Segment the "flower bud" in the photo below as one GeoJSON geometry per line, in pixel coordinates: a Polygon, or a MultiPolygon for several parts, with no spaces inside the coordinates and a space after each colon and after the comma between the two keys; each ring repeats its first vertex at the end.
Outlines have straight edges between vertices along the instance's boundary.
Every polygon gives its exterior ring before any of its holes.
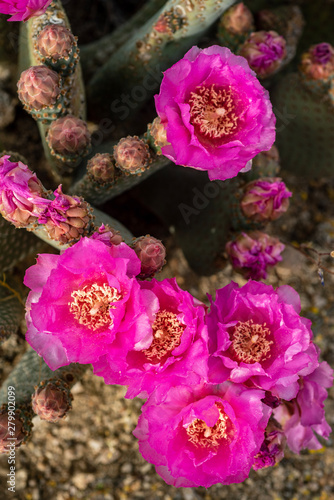
{"type": "Polygon", "coordinates": [[[50,238],[65,244],[77,241],[81,235],[85,234],[92,217],[90,212],[89,205],[79,197],[66,195],[62,193],[62,187],[61,185],[54,191],[55,199],[51,201],[43,215],[39,218],[38,222],[44,224],[50,238]]]}
{"type": "Polygon", "coordinates": [[[72,406],[73,397],[69,389],[68,385],[60,380],[51,380],[46,382],[43,382],[35,388],[35,392],[32,396],[32,407],[34,412],[43,420],[54,423],[64,418],[72,406]]]}
{"type": "Polygon", "coordinates": [[[250,33],[254,28],[254,21],[253,16],[250,10],[245,6],[243,2],[234,5],[225,11],[221,18],[219,25],[219,29],[223,28],[229,32],[236,35],[246,35],[250,33]]]}
{"type": "Polygon", "coordinates": [[[47,135],[46,140],[50,148],[52,154],[61,161],[71,164],[74,166],[80,163],[81,159],[89,153],[91,137],[87,127],[86,122],[72,115],[67,115],[52,122],[47,135]]]}
{"type": "Polygon", "coordinates": [[[137,174],[143,172],[148,167],[152,160],[151,159],[148,145],[136,136],[129,136],[125,138],[122,138],[114,148],[114,156],[116,163],[116,167],[117,167],[127,174],[137,174]]]}
{"type": "Polygon", "coordinates": [[[139,277],[143,279],[153,277],[155,273],[160,271],[165,263],[166,251],[164,246],[161,241],[149,235],[148,235],[137,238],[131,245],[134,250],[141,261],[141,272],[139,277]]]}
{"type": "Polygon", "coordinates": [[[250,67],[254,70],[259,78],[264,78],[272,75],[279,70],[287,54],[286,49],[286,43],[284,38],[274,31],[259,31],[251,33],[251,34],[240,49],[240,55],[246,58],[250,67]]]}
{"type": "Polygon", "coordinates": [[[119,245],[123,240],[121,233],[108,225],[103,224],[98,228],[97,232],[92,233],[91,239],[96,239],[100,241],[101,241],[108,246],[115,245],[119,245]]]}
{"type": "Polygon", "coordinates": [[[45,210],[50,201],[44,198],[45,192],[43,187],[36,175],[29,170],[29,168],[20,161],[11,163],[9,155],[5,155],[0,158],[0,211],[3,217],[17,227],[26,227],[30,224],[36,222],[38,218],[45,210]]]}
{"type": "Polygon", "coordinates": [[[267,278],[267,266],[273,266],[278,262],[282,260],[281,253],[285,247],[279,240],[259,231],[255,231],[248,233],[240,233],[235,240],[227,242],[225,249],[234,269],[244,275],[246,279],[251,279],[256,280],[267,278]]]}
{"type": "Polygon", "coordinates": [[[22,72],[17,85],[18,89],[18,96],[23,105],[25,110],[31,114],[36,119],[54,119],[57,115],[63,111],[63,107],[61,91],[61,83],[60,76],[54,71],[43,65],[38,66],[33,66],[22,72]]]}
{"type": "Polygon", "coordinates": [[[44,27],[38,35],[35,48],[42,62],[58,71],[63,75],[67,75],[72,73],[78,60],[78,51],[76,37],[74,37],[70,30],[64,26],[51,24],[44,27]]]}
{"type": "Polygon", "coordinates": [[[16,449],[17,448],[27,441],[31,434],[32,424],[31,420],[32,416],[31,409],[25,406],[16,407],[15,411],[11,410],[7,405],[2,405],[0,412],[0,453],[9,453],[13,445],[16,449]]]}
{"type": "Polygon", "coordinates": [[[246,217],[253,221],[259,222],[276,220],[285,212],[286,212],[289,206],[289,202],[288,198],[293,194],[289,191],[288,191],[284,182],[279,178],[261,178],[247,184],[244,189],[244,194],[240,203],[242,211],[246,217]]]}
{"type": "Polygon", "coordinates": [[[153,120],[152,124],[148,124],[148,139],[152,149],[156,150],[157,154],[161,154],[161,148],[169,144],[167,140],[166,133],[166,127],[162,124],[161,119],[158,117],[153,120]]]}
{"type": "Polygon", "coordinates": [[[106,153],[102,154],[98,153],[89,160],[87,164],[87,170],[88,174],[92,177],[94,181],[98,182],[100,184],[112,184],[115,179],[115,168],[113,158],[110,154],[106,153]]]}

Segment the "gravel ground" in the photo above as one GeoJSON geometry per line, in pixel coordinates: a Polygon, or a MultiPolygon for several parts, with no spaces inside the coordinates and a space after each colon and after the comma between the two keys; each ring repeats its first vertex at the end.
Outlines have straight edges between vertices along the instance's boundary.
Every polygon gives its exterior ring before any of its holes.
{"type": "MultiPolygon", "coordinates": [[[[131,499],[194,500],[228,499],[249,500],[311,499],[316,500],[334,500],[334,454],[333,439],[329,440],[322,449],[316,452],[303,451],[299,456],[288,452],[282,462],[274,468],[253,472],[244,483],[227,486],[216,485],[208,489],[200,488],[176,488],[169,486],[156,474],[153,466],[145,462],[138,450],[138,444],[132,433],[140,413],[141,400],[125,400],[125,388],[105,385],[102,379],[88,371],[80,383],[73,388],[74,399],[73,408],[66,419],[58,424],[50,424],[35,417],[32,440],[16,452],[16,494],[8,492],[6,483],[9,466],[5,455],[0,456],[0,467],[2,498],[10,498],[30,500],[72,500],[76,499],[117,500],[131,499]]],[[[284,251],[284,260],[270,275],[267,282],[275,286],[286,284],[293,286],[301,295],[303,314],[313,319],[315,339],[322,351],[322,357],[334,367],[334,276],[325,272],[325,286],[321,285],[315,265],[293,248],[289,247],[284,251]]],[[[274,231],[289,240],[303,237],[323,245],[321,249],[332,250],[334,240],[334,228],[331,198],[334,191],[327,179],[309,186],[291,177],[288,184],[294,190],[294,200],[288,215],[276,223],[274,231]]],[[[181,251],[170,237],[167,241],[169,259],[159,278],[176,276],[180,286],[206,302],[206,294],[229,283],[231,279],[243,284],[244,280],[228,267],[212,277],[198,277],[188,266],[181,251]]],[[[6,360],[2,367],[2,379],[25,350],[24,336],[20,334],[6,342],[0,352],[6,360]]],[[[334,392],[332,387],[326,405],[329,424],[334,426],[334,392]]]]}

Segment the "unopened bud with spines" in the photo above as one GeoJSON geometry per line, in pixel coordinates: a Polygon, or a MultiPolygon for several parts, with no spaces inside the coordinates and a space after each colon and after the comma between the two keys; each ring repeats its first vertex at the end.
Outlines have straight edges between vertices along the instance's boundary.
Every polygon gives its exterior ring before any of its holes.
{"type": "Polygon", "coordinates": [[[159,155],[161,155],[161,147],[171,144],[167,140],[166,132],[166,128],[162,123],[160,118],[158,117],[153,120],[153,122],[148,125],[148,129],[147,134],[148,141],[152,149],[159,155]]]}
{"type": "Polygon", "coordinates": [[[67,76],[73,73],[74,70],[79,59],[79,52],[77,44],[77,38],[73,36],[70,30],[64,26],[51,24],[44,27],[40,32],[35,43],[35,49],[42,63],[43,63],[55,70],[63,76],[67,76]]]}
{"type": "Polygon", "coordinates": [[[70,391],[68,384],[59,379],[44,381],[35,387],[35,392],[32,396],[32,407],[34,412],[43,420],[54,423],[64,418],[72,406],[73,397],[70,391]]]}
{"type": "Polygon", "coordinates": [[[36,119],[46,123],[55,119],[64,112],[64,104],[61,79],[58,73],[43,65],[38,66],[33,66],[22,72],[17,85],[18,89],[18,96],[23,105],[25,110],[29,113],[36,119]]]}
{"type": "Polygon", "coordinates": [[[104,153],[102,154],[98,153],[89,160],[87,164],[87,171],[90,178],[99,184],[104,185],[111,185],[114,183],[116,175],[115,169],[115,165],[112,156],[108,153],[104,153]]]}
{"type": "Polygon", "coordinates": [[[0,453],[9,453],[13,447],[17,448],[26,442],[29,438],[31,434],[33,424],[32,423],[32,418],[33,414],[30,405],[20,405],[13,409],[9,405],[3,404],[0,410],[0,453]]]}
{"type": "Polygon", "coordinates": [[[86,122],[72,115],[67,115],[54,121],[50,127],[47,135],[46,140],[50,148],[51,154],[57,158],[60,162],[69,167],[73,168],[78,165],[89,152],[91,147],[91,136],[87,126],[86,122]]]}
{"type": "Polygon", "coordinates": [[[116,164],[116,166],[128,175],[139,174],[145,171],[145,170],[152,161],[148,145],[136,136],[129,136],[125,138],[122,138],[114,147],[114,157],[116,164]]]}
{"type": "Polygon", "coordinates": [[[254,19],[250,10],[245,6],[243,2],[241,2],[232,6],[224,12],[220,19],[217,36],[220,44],[229,48],[235,53],[254,29],[254,19]]]}
{"type": "Polygon", "coordinates": [[[139,258],[141,262],[141,271],[138,278],[145,279],[153,277],[156,273],[160,271],[165,263],[166,251],[164,246],[161,241],[149,235],[145,235],[134,240],[131,246],[134,250],[139,258]]]}

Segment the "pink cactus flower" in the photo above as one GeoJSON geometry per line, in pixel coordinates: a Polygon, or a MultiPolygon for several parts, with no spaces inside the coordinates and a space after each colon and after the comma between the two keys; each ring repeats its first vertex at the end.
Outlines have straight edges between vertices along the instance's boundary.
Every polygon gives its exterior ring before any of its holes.
{"type": "Polygon", "coordinates": [[[286,212],[289,206],[289,198],[292,194],[287,188],[284,182],[279,178],[262,178],[249,183],[244,187],[244,195],[241,200],[241,208],[246,217],[254,221],[262,222],[265,221],[270,221],[278,219],[282,214],[286,212]]]}
{"type": "Polygon", "coordinates": [[[187,386],[171,387],[167,392],[159,387],[142,408],[142,414],[134,433],[139,440],[139,449],[145,459],[155,465],[157,473],[169,484],[179,487],[196,487],[203,486],[207,488],[218,483],[225,485],[244,481],[248,476],[256,455],[259,451],[264,438],[265,429],[272,410],[260,400],[265,393],[258,389],[249,389],[242,385],[227,382],[216,386],[203,385],[191,388],[187,386]]]}
{"type": "Polygon", "coordinates": [[[144,307],[140,302],[139,287],[135,277],[140,271],[140,262],[133,250],[123,243],[109,247],[100,241],[82,237],[79,242],[64,251],[61,255],[41,254],[37,260],[37,264],[29,268],[26,272],[24,283],[32,290],[28,295],[26,316],[28,327],[26,338],[29,344],[41,355],[52,371],[71,362],[90,363],[95,361],[107,351],[108,347],[114,340],[117,332],[125,337],[133,337],[145,335],[149,324],[145,322],[144,307]]]}
{"type": "Polygon", "coordinates": [[[156,110],[166,129],[167,139],[170,144],[161,148],[162,154],[177,164],[208,171],[209,178],[223,180],[234,177],[245,168],[250,169],[250,160],[261,151],[270,149],[275,139],[275,120],[268,93],[261,85],[243,57],[232,54],[227,47],[213,46],[202,50],[197,47],[190,49],[183,58],[164,73],[159,95],[155,96],[156,110]]]}
{"type": "Polygon", "coordinates": [[[201,378],[207,379],[207,363],[208,359],[207,342],[207,331],[204,320],[205,312],[205,306],[194,298],[187,292],[180,289],[177,284],[175,279],[166,279],[160,282],[154,279],[150,282],[140,282],[141,289],[150,323],[145,335],[140,340],[122,335],[117,336],[115,342],[108,347],[105,355],[93,364],[95,374],[103,376],[106,383],[128,385],[127,397],[131,398],[136,396],[147,397],[157,385],[170,387],[184,382],[198,384],[201,378]]]}
{"type": "Polygon", "coordinates": [[[37,16],[44,14],[47,8],[50,4],[52,0],[0,0],[0,13],[13,16],[7,21],[26,21],[31,18],[37,16]]]}
{"type": "Polygon", "coordinates": [[[240,53],[248,62],[250,66],[260,78],[265,78],[275,73],[281,66],[287,54],[286,49],[286,42],[284,38],[274,31],[260,31],[256,32],[253,32],[245,42],[241,48],[240,53]]]}
{"type": "Polygon", "coordinates": [[[30,224],[36,222],[38,217],[44,212],[50,201],[44,198],[44,188],[34,173],[30,171],[28,167],[20,161],[11,163],[9,155],[5,155],[0,158],[0,212],[4,218],[13,224],[17,227],[26,227],[30,224]]]}
{"type": "Polygon", "coordinates": [[[250,281],[241,288],[234,282],[217,291],[215,301],[211,301],[211,310],[207,317],[209,340],[209,380],[213,383],[220,383],[228,379],[236,383],[245,383],[249,386],[259,387],[267,391],[271,391],[272,395],[287,400],[293,399],[299,391],[299,378],[313,372],[318,365],[318,355],[312,340],[311,321],[300,316],[301,309],[299,296],[292,288],[286,285],[275,290],[270,286],[254,281],[250,281]]]}
{"type": "Polygon", "coordinates": [[[300,389],[296,398],[292,401],[280,406],[274,410],[275,417],[282,426],[287,439],[287,444],[294,453],[299,453],[303,449],[319,449],[323,446],[318,440],[315,433],[327,439],[331,433],[331,429],[325,418],[324,406],[324,402],[328,395],[326,389],[332,386],[333,382],[333,369],[325,362],[321,362],[319,366],[311,373],[306,376],[300,378],[300,389]]]}
{"type": "Polygon", "coordinates": [[[267,267],[275,265],[282,260],[281,253],[285,247],[279,240],[259,231],[254,231],[249,233],[240,233],[236,239],[227,243],[225,249],[234,269],[242,274],[248,279],[260,280],[267,278],[267,267]]]}

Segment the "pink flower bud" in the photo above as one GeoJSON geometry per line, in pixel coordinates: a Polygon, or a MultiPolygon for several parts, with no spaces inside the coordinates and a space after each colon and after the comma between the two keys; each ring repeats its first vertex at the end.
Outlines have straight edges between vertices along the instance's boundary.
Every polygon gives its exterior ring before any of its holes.
{"type": "Polygon", "coordinates": [[[328,43],[321,43],[316,45],[311,46],[309,50],[302,55],[301,60],[301,64],[299,68],[303,76],[310,80],[322,80],[326,81],[329,79],[334,78],[334,48],[328,43]]]}
{"type": "Polygon", "coordinates": [[[45,194],[43,186],[34,174],[29,169],[29,168],[20,161],[11,163],[9,154],[0,158],[0,211],[4,218],[13,224],[17,227],[26,227],[30,224],[36,222],[38,217],[43,213],[50,201],[44,198],[45,194]]]}
{"type": "Polygon", "coordinates": [[[32,424],[31,421],[31,411],[25,407],[18,407],[14,410],[9,409],[8,405],[3,405],[0,410],[0,453],[9,453],[12,446],[17,448],[27,440],[31,433],[32,424]]]}
{"type": "Polygon", "coordinates": [[[51,239],[65,243],[70,243],[77,240],[80,236],[84,234],[91,220],[91,216],[88,204],[80,198],[78,197],[66,195],[62,193],[62,187],[61,185],[54,191],[55,199],[51,201],[43,215],[39,218],[38,222],[44,224],[47,231],[51,239]]]}
{"type": "Polygon", "coordinates": [[[247,59],[249,65],[257,74],[259,78],[264,78],[273,74],[281,67],[282,63],[286,56],[286,43],[284,38],[274,31],[260,31],[256,32],[253,32],[241,47],[240,54],[247,59]]]}
{"type": "Polygon", "coordinates": [[[141,262],[141,269],[140,278],[144,279],[148,278],[153,277],[156,272],[160,271],[165,263],[166,250],[164,246],[161,241],[149,235],[147,235],[136,239],[133,243],[132,247],[135,251],[141,262]]]}
{"type": "Polygon", "coordinates": [[[285,247],[278,239],[258,231],[247,233],[240,233],[236,239],[227,243],[225,249],[234,269],[242,274],[248,279],[252,279],[257,280],[267,278],[267,266],[273,266],[278,262],[282,260],[281,253],[285,247]]]}
{"type": "Polygon", "coordinates": [[[113,245],[118,245],[123,242],[123,239],[121,233],[108,225],[103,224],[98,228],[97,232],[92,233],[91,239],[93,239],[101,241],[109,247],[113,245]]]}
{"type": "Polygon", "coordinates": [[[50,58],[54,60],[63,59],[67,59],[70,55],[73,48],[76,44],[75,38],[69,29],[64,26],[51,24],[46,26],[38,35],[36,45],[37,49],[43,58],[50,58]]]}
{"type": "Polygon", "coordinates": [[[152,160],[151,159],[148,145],[136,136],[129,136],[125,138],[122,138],[114,148],[114,157],[116,162],[116,166],[126,173],[129,174],[137,174],[144,171],[148,167],[152,160]]]}
{"type": "Polygon", "coordinates": [[[41,65],[42,66],[33,66],[22,72],[17,85],[18,89],[18,96],[27,111],[34,110],[42,110],[43,108],[54,107],[60,95],[60,79],[59,74],[45,66],[41,65]]]}
{"type": "Polygon", "coordinates": [[[87,171],[90,176],[97,182],[101,184],[106,184],[113,183],[115,179],[115,168],[113,158],[110,154],[106,153],[102,154],[98,153],[89,160],[87,164],[87,171]]]}
{"type": "Polygon", "coordinates": [[[292,196],[291,192],[287,190],[285,183],[279,178],[263,178],[251,182],[244,187],[244,195],[241,200],[240,204],[244,215],[253,221],[270,221],[278,219],[289,208],[289,202],[288,198],[292,196]]]}
{"type": "Polygon", "coordinates": [[[220,25],[228,31],[234,34],[239,35],[245,34],[253,30],[254,27],[253,16],[250,10],[245,6],[243,2],[239,3],[231,7],[223,14],[221,18],[220,25]]]}
{"type": "Polygon", "coordinates": [[[88,130],[86,122],[72,115],[66,115],[66,116],[59,118],[51,123],[46,140],[51,150],[52,150],[57,154],[65,156],[69,155],[82,155],[87,154],[89,149],[91,136],[88,130]]]}
{"type": "Polygon", "coordinates": [[[64,418],[70,409],[71,409],[73,396],[70,392],[68,385],[58,380],[52,381],[43,382],[36,388],[35,392],[32,396],[32,407],[34,412],[43,420],[55,423],[64,418]]]}

